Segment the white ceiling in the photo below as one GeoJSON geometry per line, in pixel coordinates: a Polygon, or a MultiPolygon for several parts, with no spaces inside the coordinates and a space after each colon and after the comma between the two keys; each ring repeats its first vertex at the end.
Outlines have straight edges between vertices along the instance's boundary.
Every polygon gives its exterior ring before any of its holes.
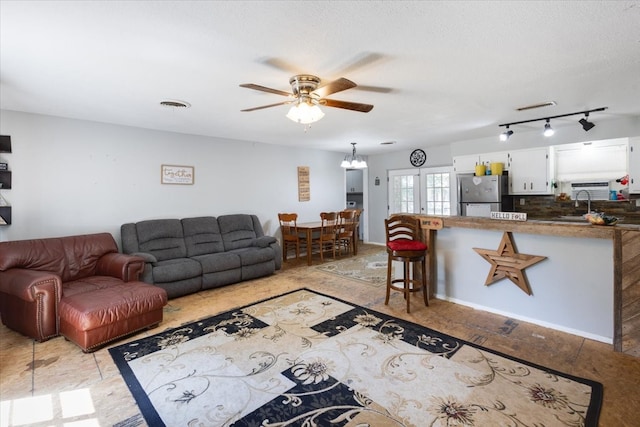
{"type": "MultiPolygon", "coordinates": [[[[590,115],[593,122],[626,116],[640,116],[640,1],[628,1],[224,1],[0,1],[0,108],[200,135],[350,152],[350,142],[357,142],[358,154],[371,154],[424,147],[496,135],[502,131],[498,124],[606,107],[607,111],[590,115]],[[370,114],[325,107],[326,116],[305,132],[304,126],[285,119],[287,105],[245,113],[242,109],[284,101],[285,97],[239,87],[240,83],[253,83],[289,92],[289,78],[296,73],[315,74],[326,82],[344,76],[361,86],[333,95],[329,98],[374,104],[370,114]],[[189,110],[160,107],[159,102],[170,98],[191,103],[189,110]],[[521,112],[515,108],[553,100],[557,106],[521,112]],[[379,144],[387,141],[397,141],[393,146],[379,144]]],[[[553,126],[575,125],[580,116],[552,121],[553,126]]],[[[529,130],[543,126],[541,122],[519,128],[529,130]]]]}

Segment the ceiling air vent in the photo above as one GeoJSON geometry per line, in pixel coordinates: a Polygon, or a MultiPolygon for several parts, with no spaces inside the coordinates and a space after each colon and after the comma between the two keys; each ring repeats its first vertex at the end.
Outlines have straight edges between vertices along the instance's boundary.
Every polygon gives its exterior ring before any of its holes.
{"type": "Polygon", "coordinates": [[[553,101],[549,101],[551,102],[547,102],[536,104],[516,108],[516,111],[525,111],[544,107],[555,106],[557,102],[553,101]]]}
{"type": "Polygon", "coordinates": [[[160,102],[160,105],[167,107],[180,108],[189,108],[191,105],[188,103],[183,101],[173,100],[164,100],[160,102]]]}

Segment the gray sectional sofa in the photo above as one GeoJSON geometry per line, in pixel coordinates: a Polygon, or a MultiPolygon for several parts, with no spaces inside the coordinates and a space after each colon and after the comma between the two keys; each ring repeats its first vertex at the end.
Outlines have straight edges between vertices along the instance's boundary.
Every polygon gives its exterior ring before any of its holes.
{"type": "Polygon", "coordinates": [[[123,224],[121,228],[122,251],[127,254],[133,254],[145,258],[145,268],[140,280],[166,289],[169,299],[207,289],[213,288],[269,275],[281,268],[282,253],[281,248],[275,237],[265,236],[261,225],[257,216],[245,214],[214,216],[174,219],[159,219],[123,224]]]}

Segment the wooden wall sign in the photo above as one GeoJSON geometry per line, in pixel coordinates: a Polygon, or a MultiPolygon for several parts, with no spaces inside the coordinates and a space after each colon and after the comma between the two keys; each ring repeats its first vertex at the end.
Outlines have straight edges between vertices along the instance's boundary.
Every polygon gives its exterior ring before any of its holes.
{"type": "Polygon", "coordinates": [[[161,167],[161,183],[164,184],[190,185],[194,185],[194,177],[195,171],[193,166],[167,165],[163,164],[161,167]]]}
{"type": "Polygon", "coordinates": [[[486,287],[504,278],[509,279],[526,293],[532,295],[531,289],[525,274],[524,269],[545,259],[545,256],[532,255],[517,253],[513,240],[512,232],[505,232],[497,250],[493,250],[472,248],[492,265],[489,273],[485,282],[486,287]]]}
{"type": "Polygon", "coordinates": [[[300,166],[297,168],[298,174],[298,193],[299,201],[303,202],[304,201],[310,201],[310,172],[308,166],[300,166]]]}

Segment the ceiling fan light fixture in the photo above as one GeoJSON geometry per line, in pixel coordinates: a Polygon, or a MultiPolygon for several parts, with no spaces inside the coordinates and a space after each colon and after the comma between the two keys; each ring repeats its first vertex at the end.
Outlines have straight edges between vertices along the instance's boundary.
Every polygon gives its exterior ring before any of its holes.
{"type": "Polygon", "coordinates": [[[301,102],[292,106],[286,116],[288,118],[296,123],[307,124],[313,123],[323,118],[325,114],[317,105],[313,105],[306,102],[301,102]]]}

